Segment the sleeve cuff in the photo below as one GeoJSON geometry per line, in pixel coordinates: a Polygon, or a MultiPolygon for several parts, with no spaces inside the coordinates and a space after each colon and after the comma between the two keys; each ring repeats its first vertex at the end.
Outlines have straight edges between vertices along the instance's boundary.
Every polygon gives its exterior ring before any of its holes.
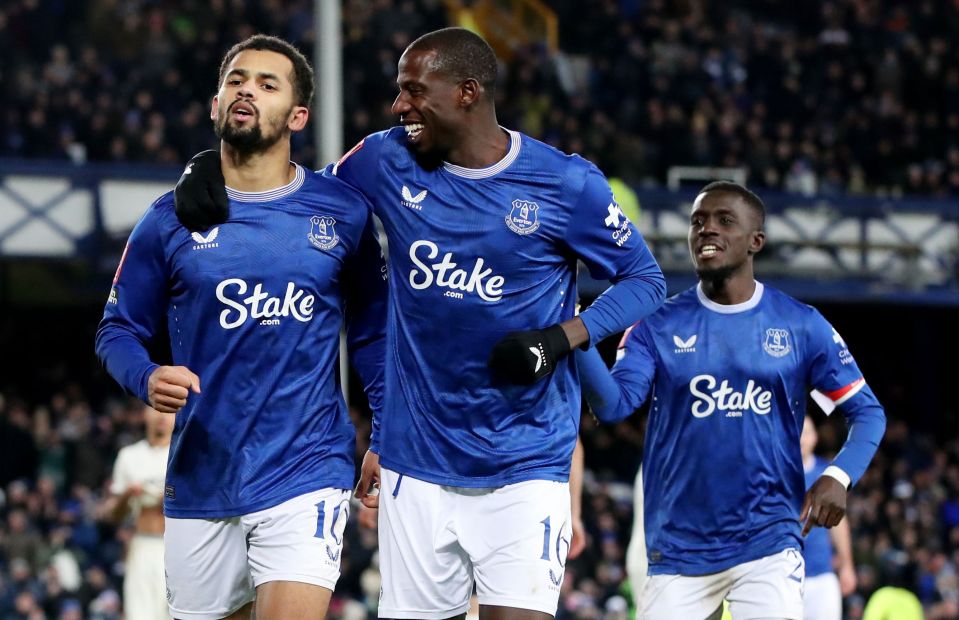
{"type": "Polygon", "coordinates": [[[838,481],[847,489],[849,489],[851,485],[851,479],[849,475],[839,467],[834,465],[829,465],[824,471],[822,475],[832,477],[838,481]]]}
{"type": "Polygon", "coordinates": [[[595,341],[593,335],[596,329],[596,325],[592,325],[594,312],[590,312],[589,307],[577,314],[583,323],[583,324],[587,331],[588,337],[586,341],[577,348],[584,351],[588,350],[595,345],[595,341]]]}
{"type": "Polygon", "coordinates": [[[152,406],[149,399],[149,380],[155,370],[160,367],[160,365],[152,362],[150,362],[143,371],[137,384],[139,390],[136,394],[143,402],[149,406],[152,406]]]}

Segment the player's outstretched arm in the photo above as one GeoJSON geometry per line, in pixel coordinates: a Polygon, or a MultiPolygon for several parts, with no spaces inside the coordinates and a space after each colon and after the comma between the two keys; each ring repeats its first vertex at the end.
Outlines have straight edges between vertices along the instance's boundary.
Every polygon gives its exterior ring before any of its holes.
{"type": "Polygon", "coordinates": [[[544,329],[510,333],[497,343],[492,350],[488,364],[497,380],[524,385],[529,385],[550,374],[555,368],[557,361],[583,345],[588,345],[590,341],[589,330],[579,316],[544,329]]]}
{"type": "Polygon", "coordinates": [[[206,150],[195,155],[188,163],[176,186],[174,193],[176,215],[182,225],[192,231],[204,231],[227,220],[229,216],[229,204],[220,159],[220,153],[215,150],[206,150]]]}
{"type": "Polygon", "coordinates": [[[643,258],[639,259],[632,271],[623,275],[614,277],[614,284],[581,313],[580,318],[587,329],[588,339],[582,346],[591,346],[614,334],[618,333],[655,312],[664,303],[666,296],[666,283],[663,274],[648,249],[644,247],[640,254],[643,258]]]}
{"type": "Polygon", "coordinates": [[[604,176],[592,165],[584,181],[583,189],[575,208],[570,213],[563,239],[564,244],[583,261],[594,278],[611,281],[613,285],[579,314],[589,340],[583,343],[585,349],[614,334],[619,333],[657,310],[666,299],[666,284],[662,271],[637,228],[621,211],[604,176]]]}
{"type": "MultiPolygon", "coordinates": [[[[495,379],[503,382],[524,385],[530,385],[550,374],[555,369],[557,361],[569,354],[572,348],[562,323],[543,329],[509,333],[494,346],[488,360],[488,365],[495,379]]],[[[577,316],[573,321],[579,321],[577,316]]]]}
{"type": "Polygon", "coordinates": [[[642,405],[648,397],[655,372],[655,355],[649,341],[648,331],[641,325],[627,332],[620,347],[621,356],[611,372],[595,348],[586,351],[578,350],[575,354],[584,396],[594,414],[604,423],[614,423],[626,418],[642,405]]]}
{"type": "Polygon", "coordinates": [[[584,396],[590,408],[600,421],[608,423],[614,423],[627,417],[632,411],[627,405],[619,387],[613,379],[604,361],[596,349],[591,349],[586,351],[576,351],[575,356],[584,396]]]}

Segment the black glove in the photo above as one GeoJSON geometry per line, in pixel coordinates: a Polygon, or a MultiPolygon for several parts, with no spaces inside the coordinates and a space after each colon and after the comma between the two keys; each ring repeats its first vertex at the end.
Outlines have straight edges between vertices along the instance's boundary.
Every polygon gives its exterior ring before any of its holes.
{"type": "Polygon", "coordinates": [[[204,231],[213,226],[224,223],[229,218],[229,205],[225,187],[225,182],[221,168],[219,151],[207,150],[197,154],[189,161],[174,190],[175,206],[176,215],[182,225],[192,231],[204,231]]]}
{"type": "Polygon", "coordinates": [[[562,327],[557,324],[545,329],[510,333],[495,345],[488,360],[488,366],[498,380],[519,385],[530,385],[552,372],[555,368],[557,360],[568,354],[571,349],[568,339],[562,327]]]}

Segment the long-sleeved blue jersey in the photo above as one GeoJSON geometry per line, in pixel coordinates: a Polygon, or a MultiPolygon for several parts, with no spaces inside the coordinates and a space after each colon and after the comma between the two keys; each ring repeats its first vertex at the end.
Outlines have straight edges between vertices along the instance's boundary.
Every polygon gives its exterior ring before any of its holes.
{"type": "Polygon", "coordinates": [[[381,406],[386,302],[385,267],[364,197],[344,183],[297,168],[295,179],[288,185],[269,192],[247,193],[228,190],[231,206],[230,220],[203,233],[189,233],[175,218],[172,192],[154,202],[130,235],[97,335],[96,350],[111,374],[129,391],[146,401],[148,377],[158,366],[148,353],[161,338],[169,338],[173,364],[187,366],[200,377],[202,394],[190,394],[187,405],[176,414],[165,492],[165,514],[175,517],[227,517],[253,512],[321,487],[352,488],[355,432],[338,385],[339,335],[346,305],[348,342],[375,411],[381,406]]]}
{"type": "MultiPolygon", "coordinates": [[[[803,554],[805,562],[805,577],[811,577],[832,572],[833,549],[829,529],[815,527],[809,533],[804,542],[803,554]]],[[[829,461],[815,456],[812,468],[804,473],[805,487],[809,488],[818,480],[829,465],[829,461]]]]}
{"type": "Polygon", "coordinates": [[[382,465],[403,474],[439,484],[469,487],[496,487],[529,479],[567,480],[581,408],[579,379],[571,356],[560,360],[554,373],[531,386],[494,384],[486,362],[495,343],[509,332],[543,328],[574,317],[577,260],[582,260],[596,277],[612,280],[615,284],[580,315],[589,332],[591,344],[621,330],[656,309],[665,297],[665,279],[638,231],[621,212],[603,175],[592,164],[515,132],[509,132],[510,148],[502,161],[483,169],[467,169],[447,163],[432,169],[420,165],[407,146],[402,127],[370,135],[327,171],[364,192],[382,221],[389,244],[390,294],[384,413],[373,445],[382,465]]]}
{"type": "Polygon", "coordinates": [[[757,282],[753,298],[739,305],[714,304],[697,286],[669,299],[658,312],[636,325],[625,338],[621,357],[610,374],[596,352],[578,353],[577,359],[589,403],[603,421],[621,420],[650,398],[643,463],[646,542],[650,574],[702,575],[716,572],[802,544],[799,514],[806,489],[799,443],[809,388],[817,388],[841,409],[851,428],[844,448],[832,463],[854,483],[863,474],[886,427],[883,410],[865,381],[845,342],[816,309],[757,282]]]}

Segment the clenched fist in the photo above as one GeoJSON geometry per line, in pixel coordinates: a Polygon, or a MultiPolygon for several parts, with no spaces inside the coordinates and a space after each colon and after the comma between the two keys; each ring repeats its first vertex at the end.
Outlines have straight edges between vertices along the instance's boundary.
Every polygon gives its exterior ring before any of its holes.
{"type": "Polygon", "coordinates": [[[158,411],[164,413],[175,413],[186,404],[190,390],[197,394],[201,393],[199,377],[185,366],[159,366],[150,376],[148,382],[148,394],[149,404],[158,411]]]}

